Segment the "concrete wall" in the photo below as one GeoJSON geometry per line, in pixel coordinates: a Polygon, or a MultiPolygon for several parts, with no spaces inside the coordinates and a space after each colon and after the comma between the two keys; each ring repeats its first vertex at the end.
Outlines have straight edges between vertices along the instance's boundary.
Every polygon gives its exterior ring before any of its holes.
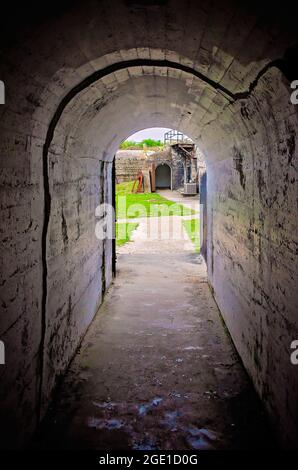
{"type": "Polygon", "coordinates": [[[46,311],[47,312],[43,350],[44,371],[42,397],[43,406],[48,404],[51,393],[59,378],[67,366],[101,303],[104,292],[108,287],[111,279],[111,245],[109,240],[98,240],[95,235],[95,211],[97,206],[106,202],[111,203],[111,171],[112,163],[103,161],[98,154],[93,158],[83,158],[71,148],[66,150],[57,143],[51,152],[49,160],[51,188],[51,214],[49,227],[47,259],[48,271],[47,280],[48,288],[46,311]]]}

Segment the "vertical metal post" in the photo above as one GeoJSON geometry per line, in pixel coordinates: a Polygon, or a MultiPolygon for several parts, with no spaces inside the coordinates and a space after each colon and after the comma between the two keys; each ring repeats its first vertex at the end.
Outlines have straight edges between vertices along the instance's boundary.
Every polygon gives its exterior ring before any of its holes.
{"type": "MultiPolygon", "coordinates": [[[[112,167],[112,205],[114,210],[115,218],[114,222],[116,225],[116,163],[116,156],[114,156],[112,167]]],[[[117,260],[116,251],[116,228],[115,226],[114,235],[115,235],[112,240],[112,272],[114,278],[116,275],[116,258],[117,260]]]]}

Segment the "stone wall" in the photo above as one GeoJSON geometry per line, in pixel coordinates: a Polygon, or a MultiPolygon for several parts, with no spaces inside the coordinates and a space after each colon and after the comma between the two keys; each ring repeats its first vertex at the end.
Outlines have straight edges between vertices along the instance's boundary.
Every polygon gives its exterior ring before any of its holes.
{"type": "Polygon", "coordinates": [[[208,274],[215,298],[241,357],[268,411],[271,419],[284,443],[296,445],[298,437],[298,370],[290,363],[291,342],[298,337],[297,244],[297,137],[296,131],[298,123],[296,110],[289,100],[288,85],[279,71],[273,69],[263,76],[255,90],[247,100],[240,101],[229,111],[225,113],[204,132],[218,136],[206,150],[206,154],[216,155],[219,161],[207,165],[208,199],[208,256],[208,274]]]}
{"type": "Polygon", "coordinates": [[[168,147],[165,149],[158,152],[133,150],[119,150],[116,154],[116,174],[118,183],[125,181],[131,181],[135,179],[140,171],[144,171],[152,168],[152,164],[154,164],[156,169],[160,165],[166,163],[171,167],[171,183],[172,189],[177,189],[183,187],[184,177],[184,172],[183,161],[179,152],[173,147],[168,147]]]}
{"type": "Polygon", "coordinates": [[[116,154],[116,177],[118,183],[126,182],[135,180],[140,172],[147,168],[147,157],[144,151],[136,150],[119,150],[116,154]]]}
{"type": "Polygon", "coordinates": [[[297,106],[290,104],[290,69],[294,71],[297,60],[297,28],[295,15],[273,3],[264,15],[262,2],[202,1],[190,0],[186,18],[184,1],[156,2],[99,1],[91,0],[71,2],[51,2],[49,16],[47,8],[32,10],[29,1],[19,16],[11,3],[11,15],[6,14],[0,33],[0,78],[5,84],[5,105],[0,105],[0,153],[1,263],[0,284],[1,308],[0,339],[5,344],[6,364],[1,366],[0,415],[3,432],[1,447],[8,442],[15,447],[28,440],[49,404],[56,381],[65,370],[94,314],[111,279],[112,244],[95,238],[95,207],[104,200],[111,201],[111,163],[121,141],[134,132],[152,126],[179,129],[201,146],[208,165],[208,270],[215,297],[243,361],[276,426],[281,443],[288,445],[298,442],[297,403],[297,368],[290,363],[290,341],[297,338],[297,106]],[[154,23],[154,35],[148,19],[149,13],[154,23]]]}

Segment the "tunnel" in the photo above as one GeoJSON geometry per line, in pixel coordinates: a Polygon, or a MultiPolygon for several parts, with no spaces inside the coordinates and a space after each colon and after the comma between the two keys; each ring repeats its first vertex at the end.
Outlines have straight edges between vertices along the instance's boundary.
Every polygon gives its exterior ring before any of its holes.
{"type": "Polygon", "coordinates": [[[136,131],[149,127],[164,127],[181,130],[199,146],[205,156],[207,168],[205,231],[206,259],[209,285],[237,351],[264,407],[281,446],[294,447],[298,445],[298,374],[290,360],[291,343],[298,338],[297,295],[297,106],[291,99],[297,59],[297,28],[290,10],[254,2],[200,1],[159,0],[76,1],[47,2],[39,7],[26,1],[26,7],[13,5],[6,15],[0,46],[0,79],[5,85],[5,104],[0,105],[1,177],[1,305],[0,340],[5,346],[5,366],[1,366],[1,420],[6,430],[6,446],[20,447],[26,444],[45,415],[57,386],[89,327],[113,279],[113,242],[94,238],[95,210],[100,203],[113,201],[113,160],[120,143],[136,131]]]}
{"type": "Polygon", "coordinates": [[[170,189],[171,187],[171,169],[169,165],[167,164],[161,164],[159,165],[158,165],[155,171],[155,176],[156,188],[159,189],[170,189]]]}

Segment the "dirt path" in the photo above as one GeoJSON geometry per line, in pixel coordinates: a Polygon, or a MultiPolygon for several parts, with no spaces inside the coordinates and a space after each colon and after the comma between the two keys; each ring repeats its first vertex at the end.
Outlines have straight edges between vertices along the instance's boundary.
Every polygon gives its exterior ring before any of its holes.
{"type": "Polygon", "coordinates": [[[253,448],[270,446],[270,438],[259,403],[222,323],[206,279],[205,265],[199,255],[195,254],[191,242],[183,240],[139,240],[122,248],[118,258],[118,275],[84,340],[81,348],[71,366],[37,440],[33,446],[44,448],[141,449],[192,449],[253,448]]]}

